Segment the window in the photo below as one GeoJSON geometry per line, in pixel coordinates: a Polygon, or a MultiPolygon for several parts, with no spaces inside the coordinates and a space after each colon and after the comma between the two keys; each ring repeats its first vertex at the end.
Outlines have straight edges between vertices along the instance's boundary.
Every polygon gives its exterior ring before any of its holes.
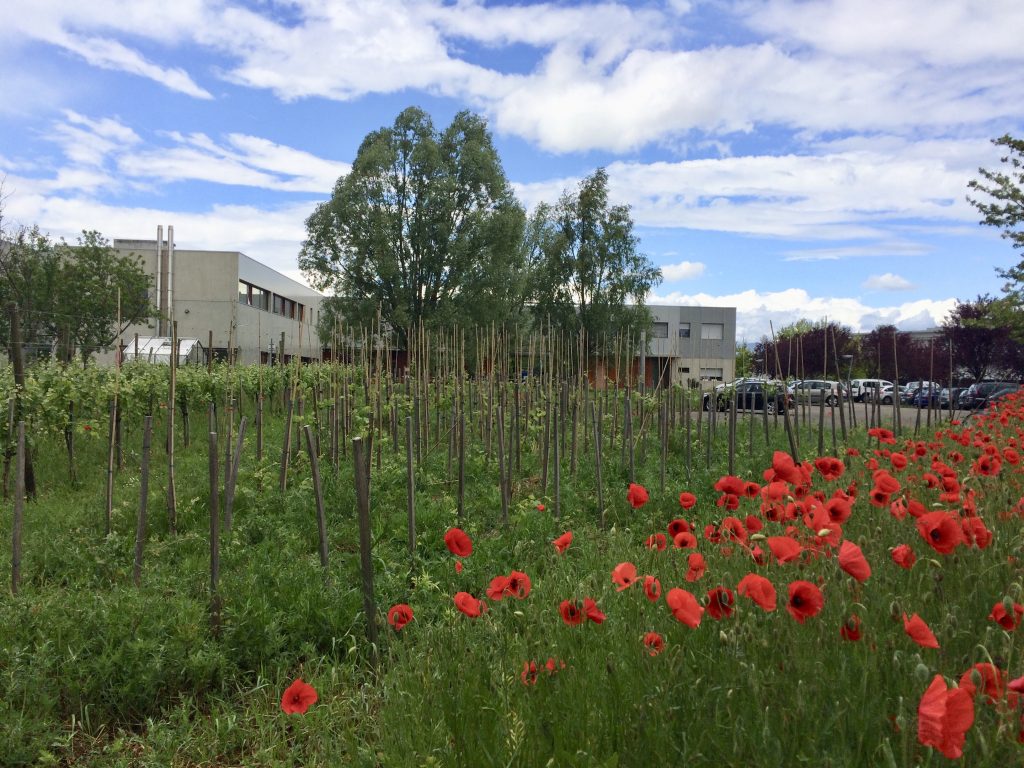
{"type": "Polygon", "coordinates": [[[652,338],[668,338],[668,322],[654,322],[652,329],[652,338]]]}
{"type": "Polygon", "coordinates": [[[690,338],[690,323],[681,323],[678,332],[678,338],[690,338]]]}
{"type": "Polygon", "coordinates": [[[702,323],[701,328],[701,340],[723,340],[724,325],[720,323],[702,323]]]}
{"type": "Polygon", "coordinates": [[[274,293],[273,298],[273,314],[284,315],[285,313],[285,298],[274,293]]]}
{"type": "Polygon", "coordinates": [[[252,286],[251,291],[252,300],[250,305],[265,311],[269,311],[270,292],[254,286],[252,286]]]}
{"type": "Polygon", "coordinates": [[[252,286],[242,281],[238,281],[238,301],[240,305],[252,305],[252,286]]]}
{"type": "Polygon", "coordinates": [[[688,373],[690,372],[690,368],[688,366],[686,367],[681,366],[679,367],[678,368],[678,372],[681,373],[688,373]]]}
{"type": "Polygon", "coordinates": [[[715,380],[721,381],[723,378],[723,368],[700,368],[700,376],[702,379],[715,380]]]}

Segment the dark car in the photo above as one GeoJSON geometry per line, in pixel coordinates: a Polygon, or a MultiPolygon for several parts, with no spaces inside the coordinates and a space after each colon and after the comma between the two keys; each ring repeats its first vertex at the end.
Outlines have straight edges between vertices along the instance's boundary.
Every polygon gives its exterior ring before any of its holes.
{"type": "Polygon", "coordinates": [[[998,390],[1013,386],[1020,387],[1013,382],[1001,381],[983,381],[971,385],[965,392],[961,393],[958,403],[959,408],[965,410],[975,410],[982,407],[987,404],[991,395],[998,390]]]}
{"type": "Polygon", "coordinates": [[[967,388],[955,387],[951,390],[945,387],[940,394],[939,403],[940,409],[949,409],[951,402],[954,409],[958,407],[960,394],[967,388]]]}
{"type": "Polygon", "coordinates": [[[792,395],[787,394],[785,387],[781,384],[767,383],[759,381],[751,381],[742,383],[722,390],[716,393],[716,403],[718,411],[724,411],[729,408],[731,398],[735,396],[737,410],[748,410],[757,411],[766,410],[770,414],[777,412],[784,412],[788,405],[792,405],[793,399],[792,395]]]}
{"type": "Polygon", "coordinates": [[[938,405],[940,401],[940,394],[941,390],[939,388],[921,387],[915,391],[910,400],[910,404],[919,408],[929,407],[938,405]]]}
{"type": "Polygon", "coordinates": [[[1017,393],[1022,389],[1020,384],[1011,383],[997,388],[988,394],[986,405],[996,403],[1008,396],[1017,393]]]}

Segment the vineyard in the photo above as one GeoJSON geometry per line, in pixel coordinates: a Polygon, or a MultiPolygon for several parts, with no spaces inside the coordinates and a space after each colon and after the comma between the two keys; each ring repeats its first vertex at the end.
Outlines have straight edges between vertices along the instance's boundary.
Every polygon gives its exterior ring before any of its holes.
{"type": "Polygon", "coordinates": [[[492,346],[471,375],[458,357],[414,348],[408,373],[368,350],[345,362],[300,366],[161,366],[135,362],[113,369],[37,364],[17,390],[9,370],[0,381],[5,496],[3,567],[14,575],[0,617],[0,763],[7,765],[171,766],[467,766],[884,765],[1013,766],[1023,756],[1024,479],[1020,462],[1024,402],[1014,400],[963,421],[935,412],[911,425],[869,409],[816,405],[779,413],[702,410],[699,390],[594,385],[570,344],[519,360],[492,346]],[[18,498],[26,463],[32,464],[26,503],[18,498]]]}

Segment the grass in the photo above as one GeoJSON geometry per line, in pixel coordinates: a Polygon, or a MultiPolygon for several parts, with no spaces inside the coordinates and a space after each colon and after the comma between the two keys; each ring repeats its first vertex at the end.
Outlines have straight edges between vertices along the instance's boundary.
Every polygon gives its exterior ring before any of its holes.
{"type": "MultiPolygon", "coordinates": [[[[177,456],[178,535],[169,535],[164,514],[163,451],[155,447],[146,560],[141,589],[131,585],[140,429],[128,424],[126,467],[117,477],[113,534],[103,537],[103,439],[80,440],[80,488],[68,485],[59,443],[42,440],[36,458],[42,496],[27,507],[22,591],[0,597],[0,750],[3,764],[117,766],[673,766],[689,762],[722,766],[940,765],[946,759],[916,741],[917,703],[935,673],[955,681],[974,663],[991,660],[1015,678],[1022,673],[1018,633],[1007,632],[986,618],[995,602],[1024,601],[1021,517],[999,518],[1023,495],[1017,466],[995,478],[968,476],[967,467],[982,447],[935,439],[926,454],[967,453],[958,469],[994,536],[987,549],[959,547],[950,557],[930,552],[913,525],[867,503],[870,451],[862,430],[851,442],[862,451],[839,482],[814,481],[827,494],[856,482],[860,493],[843,535],[863,547],[874,573],[863,585],[842,573],[831,555],[757,567],[741,547],[711,545],[699,532],[725,515],[711,486],[725,470],[724,418],[711,471],[696,465],[685,483],[680,434],[672,436],[667,491],[658,493],[658,450],[652,441],[636,465],[652,501],[635,511],[625,501],[627,478],[618,446],[604,452],[608,529],[599,529],[591,457],[582,456],[575,481],[563,467],[562,520],[553,519],[531,441],[516,483],[508,528],[501,526],[497,470],[478,441],[471,442],[467,460],[466,517],[460,522],[443,446],[429,453],[417,477],[417,553],[406,550],[404,458],[386,441],[372,483],[373,564],[381,646],[369,648],[365,635],[351,465],[324,472],[331,560],[328,574],[321,570],[308,461],[297,453],[285,494],[276,488],[282,418],[276,413],[268,423],[266,460],[257,465],[250,431],[235,508],[235,526],[221,544],[222,629],[216,636],[208,623],[209,557],[205,440],[196,439],[177,456]],[[732,589],[748,571],[768,576],[779,592],[779,610],[767,614],[739,595],[733,617],[690,630],[636,587],[616,593],[610,571],[622,561],[700,597],[718,584],[732,589]],[[688,584],[686,552],[648,550],[642,543],[681,514],[676,497],[685,488],[700,499],[691,513],[709,569],[702,580],[688,584]],[[481,596],[492,578],[514,569],[528,573],[533,587],[527,599],[492,601],[485,616],[472,620],[456,611],[451,595],[462,590],[481,596]],[[822,584],[826,604],[820,614],[799,625],[783,610],[787,583],[798,578],[822,584]],[[315,686],[320,700],[302,717],[280,712],[280,693],[298,676],[315,686]],[[564,625],[558,603],[592,597],[608,616],[604,624],[564,625]],[[939,650],[919,648],[902,633],[902,612],[921,614],[942,642],[939,650]],[[472,536],[475,548],[459,574],[441,538],[457,523],[472,536]],[[390,604],[410,603],[416,618],[398,634],[383,623],[390,604]],[[920,559],[910,572],[893,565],[887,552],[898,543],[911,543],[920,559]],[[865,637],[855,644],[840,639],[839,628],[852,612],[862,619],[865,637]],[[665,652],[651,658],[640,641],[651,630],[665,637],[665,652]],[[575,535],[570,549],[559,556],[550,542],[568,529],[575,535]],[[523,664],[533,660],[540,670],[535,686],[522,683],[523,664]]],[[[977,699],[977,720],[967,736],[965,764],[1002,767],[1020,759],[1019,714],[977,699]]],[[[756,481],[786,440],[780,428],[765,449],[758,419],[756,456],[746,456],[746,431],[740,426],[737,474],[756,481]]],[[[908,494],[932,505],[938,496],[919,477],[926,461],[899,474],[908,494]]],[[[758,515],[758,500],[743,500],[737,516],[758,515]]],[[[782,535],[785,525],[767,522],[764,534],[782,535]]],[[[10,541],[10,516],[5,514],[0,533],[10,541]]],[[[1015,433],[992,433],[1002,447],[1015,433]]],[[[694,463],[702,465],[703,446],[694,446],[694,463]]],[[[805,434],[804,453],[817,441],[805,434]]]]}

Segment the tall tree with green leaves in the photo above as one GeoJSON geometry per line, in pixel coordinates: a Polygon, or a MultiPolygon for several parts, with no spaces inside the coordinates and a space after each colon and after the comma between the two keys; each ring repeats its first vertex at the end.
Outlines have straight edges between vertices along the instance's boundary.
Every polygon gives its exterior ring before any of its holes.
{"type": "MultiPolygon", "coordinates": [[[[983,214],[980,224],[995,227],[1001,230],[1001,236],[1011,241],[1013,248],[1024,248],[1024,140],[1007,135],[991,140],[994,145],[1005,148],[1007,153],[1001,159],[1003,166],[1001,170],[978,169],[982,179],[971,180],[967,185],[973,192],[981,193],[983,197],[968,196],[967,200],[983,214]]],[[[1004,287],[1004,297],[990,307],[997,324],[1008,326],[1017,341],[1024,341],[1024,258],[1008,269],[997,269],[997,274],[1006,281],[1004,287]]]]}
{"type": "Polygon", "coordinates": [[[538,322],[551,324],[568,333],[586,332],[590,351],[607,354],[615,336],[624,335],[639,342],[640,332],[651,329],[651,314],[644,302],[649,291],[661,282],[661,271],[638,248],[639,242],[633,231],[633,222],[628,206],[609,204],[607,171],[601,167],[581,182],[575,192],[566,191],[556,205],[541,205],[535,210],[528,229],[532,241],[526,249],[536,255],[531,261],[535,297],[534,312],[538,322]]]}
{"type": "Polygon", "coordinates": [[[524,211],[513,195],[484,119],[469,112],[459,112],[445,131],[438,133],[425,111],[411,106],[399,115],[392,126],[379,129],[364,137],[351,171],[338,179],[330,200],[320,204],[306,221],[307,235],[299,256],[299,267],[315,287],[338,295],[334,305],[348,324],[371,326],[378,313],[398,332],[400,342],[406,330],[420,324],[507,322],[519,309],[517,288],[522,281],[524,211]]]}

